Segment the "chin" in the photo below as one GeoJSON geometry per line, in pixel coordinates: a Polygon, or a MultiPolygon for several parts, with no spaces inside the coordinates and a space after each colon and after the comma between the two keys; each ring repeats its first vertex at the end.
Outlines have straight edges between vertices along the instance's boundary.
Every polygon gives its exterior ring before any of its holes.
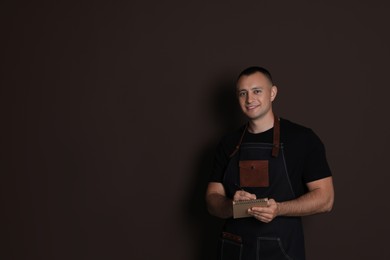
{"type": "Polygon", "coordinates": [[[255,120],[263,118],[265,115],[263,114],[255,114],[257,115],[253,114],[246,114],[246,117],[250,120],[255,120]]]}
{"type": "Polygon", "coordinates": [[[248,118],[252,118],[254,119],[262,116],[261,115],[259,112],[251,111],[246,111],[245,114],[248,118]]]}

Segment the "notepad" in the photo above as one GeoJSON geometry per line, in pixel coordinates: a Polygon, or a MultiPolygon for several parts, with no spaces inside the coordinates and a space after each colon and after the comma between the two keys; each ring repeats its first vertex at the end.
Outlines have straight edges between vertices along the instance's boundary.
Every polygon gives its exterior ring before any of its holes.
{"type": "Polygon", "coordinates": [[[234,219],[238,218],[253,217],[247,213],[248,209],[254,207],[263,207],[267,206],[267,202],[268,200],[267,198],[263,198],[261,199],[249,200],[237,201],[233,201],[233,217],[234,219]]]}

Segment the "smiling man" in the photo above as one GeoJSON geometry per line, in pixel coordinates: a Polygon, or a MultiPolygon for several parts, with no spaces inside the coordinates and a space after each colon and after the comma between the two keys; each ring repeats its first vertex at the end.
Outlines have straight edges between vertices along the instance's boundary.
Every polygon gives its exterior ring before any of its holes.
{"type": "Polygon", "coordinates": [[[220,242],[220,254],[219,259],[224,260],[240,259],[245,260],[260,260],[305,259],[304,241],[301,220],[302,216],[331,211],[333,205],[334,195],[332,176],[326,158],[324,145],[316,134],[310,129],[279,117],[273,113],[272,104],[277,95],[277,88],[273,83],[272,76],[266,69],[259,67],[250,67],[241,72],[237,81],[237,96],[242,111],[248,119],[248,123],[235,132],[222,138],[216,154],[214,167],[206,194],[206,199],[209,211],[212,215],[226,219],[220,242]],[[256,199],[266,199],[266,206],[249,206],[245,210],[246,217],[233,218],[233,204],[241,201],[251,202],[256,199]]]}

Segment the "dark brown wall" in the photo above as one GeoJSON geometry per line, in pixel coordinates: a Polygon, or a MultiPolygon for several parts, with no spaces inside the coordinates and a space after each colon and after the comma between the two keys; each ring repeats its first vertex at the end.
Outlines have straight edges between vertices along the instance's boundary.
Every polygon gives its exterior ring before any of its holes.
{"type": "Polygon", "coordinates": [[[389,171],[386,161],[389,155],[388,99],[387,95],[390,53],[389,6],[386,1],[227,1],[217,3],[146,1],[96,1],[59,4],[55,1],[18,3],[3,1],[0,7],[2,28],[1,83],[1,239],[0,259],[191,259],[196,260],[213,259],[218,231],[222,223],[206,213],[203,196],[215,146],[222,134],[237,127],[242,121],[229,91],[239,70],[251,65],[265,66],[272,72],[280,91],[274,109],[281,116],[314,129],[326,145],[328,159],[334,174],[336,193],[336,206],[331,214],[307,217],[305,221],[308,259],[390,259],[386,238],[389,231],[389,171]]]}

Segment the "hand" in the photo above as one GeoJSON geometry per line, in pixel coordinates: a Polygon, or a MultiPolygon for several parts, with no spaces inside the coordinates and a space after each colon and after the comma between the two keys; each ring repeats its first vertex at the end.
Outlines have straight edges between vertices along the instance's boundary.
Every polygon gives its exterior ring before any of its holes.
{"type": "Polygon", "coordinates": [[[251,200],[256,199],[256,195],[254,194],[252,194],[243,190],[239,190],[235,192],[233,199],[234,201],[251,200]]]}
{"type": "Polygon", "coordinates": [[[278,212],[279,208],[278,205],[274,199],[269,199],[266,207],[253,207],[249,209],[248,210],[248,214],[252,215],[254,217],[258,220],[262,222],[267,223],[271,222],[274,218],[278,216],[278,212]]]}

